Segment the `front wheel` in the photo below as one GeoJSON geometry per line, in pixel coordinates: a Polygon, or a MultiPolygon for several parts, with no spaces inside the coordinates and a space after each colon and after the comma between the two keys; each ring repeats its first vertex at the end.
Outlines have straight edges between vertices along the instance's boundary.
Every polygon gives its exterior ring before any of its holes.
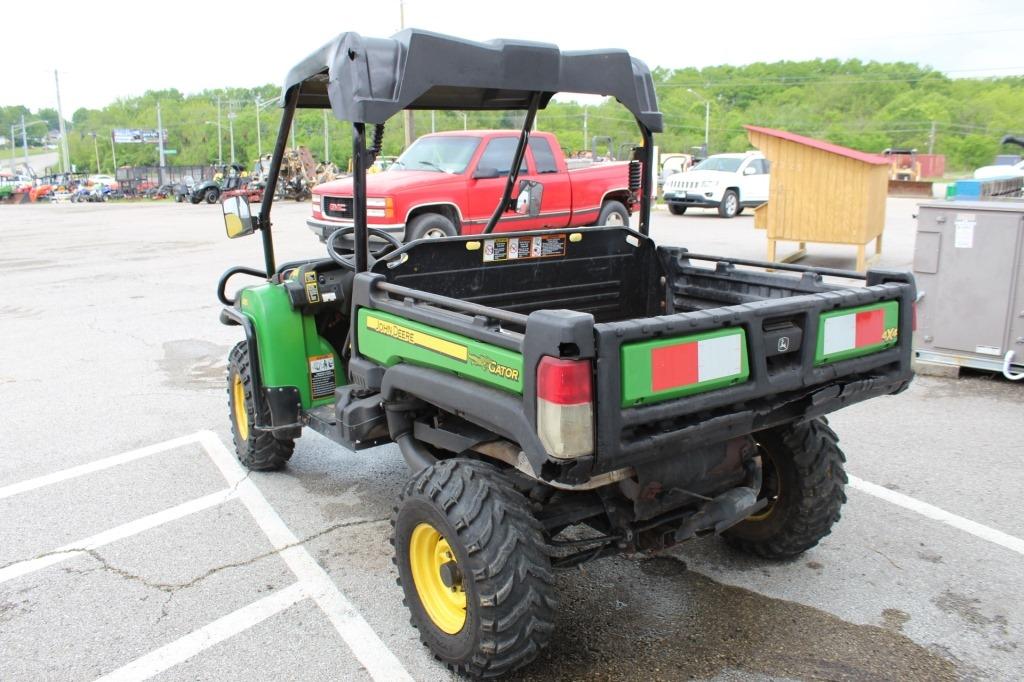
{"type": "Polygon", "coordinates": [[[458,673],[474,677],[496,677],[524,666],[534,659],[552,635],[556,602],[553,577],[540,523],[533,516],[526,500],[495,466],[473,460],[459,458],[441,461],[421,471],[405,486],[392,520],[395,560],[414,628],[436,657],[458,673]]]}
{"type": "Polygon", "coordinates": [[[425,213],[414,218],[408,223],[406,238],[407,242],[425,238],[433,239],[456,235],[457,231],[454,223],[447,217],[438,213],[425,213]]]}
{"type": "Polygon", "coordinates": [[[630,216],[626,207],[620,201],[609,200],[603,204],[597,223],[598,226],[614,226],[616,227],[629,226],[630,216]]]}
{"type": "Polygon", "coordinates": [[[846,500],[844,489],[847,479],[844,469],[845,456],[838,446],[838,437],[823,420],[813,420],[800,424],[790,425],[755,434],[762,459],[763,468],[761,498],[769,500],[766,507],[724,533],[726,540],[740,549],[770,559],[787,559],[795,557],[814,546],[831,532],[831,527],[840,519],[840,509],[846,500]]]}
{"type": "Polygon", "coordinates": [[[723,196],[718,208],[719,216],[723,218],[732,218],[739,214],[739,197],[735,190],[729,189],[724,192],[723,196]]]}
{"type": "Polygon", "coordinates": [[[686,213],[687,207],[669,203],[668,206],[669,212],[673,215],[682,215],[686,213]]]}
{"type": "MultiPolygon", "coordinates": [[[[294,439],[278,439],[271,432],[255,430],[255,412],[253,398],[253,381],[247,342],[238,342],[229,355],[227,383],[233,440],[238,459],[248,469],[258,471],[281,469],[292,455],[294,448],[294,439]]],[[[263,421],[269,421],[269,410],[264,403],[261,415],[263,421]]]]}
{"type": "Polygon", "coordinates": [[[204,194],[204,198],[207,204],[212,204],[217,203],[220,194],[218,189],[214,188],[208,188],[204,194]]]}

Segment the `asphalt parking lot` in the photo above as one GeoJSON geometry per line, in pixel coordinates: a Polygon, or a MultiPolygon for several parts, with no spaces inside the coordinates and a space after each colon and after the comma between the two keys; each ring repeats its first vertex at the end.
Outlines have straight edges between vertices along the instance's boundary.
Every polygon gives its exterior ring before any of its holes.
{"type": "MultiPolygon", "coordinates": [[[[246,475],[232,459],[223,374],[228,353],[239,333],[217,322],[216,279],[231,264],[262,264],[259,239],[225,240],[218,206],[159,203],[0,206],[0,562],[0,680],[449,679],[410,628],[391,560],[388,517],[407,470],[392,445],[353,454],[307,431],[284,472],[246,475]]],[[[562,603],[554,642],[521,678],[541,680],[709,679],[733,680],[793,679],[892,680],[1019,679],[1024,653],[1024,511],[1021,427],[1024,386],[980,373],[953,379],[920,376],[904,395],[870,401],[833,415],[852,477],[842,521],[823,543],[793,563],[768,564],[738,554],[707,537],[660,556],[607,559],[559,575],[562,603]]],[[[728,222],[703,212],[677,217],[658,211],[652,232],[656,240],[707,252],[762,259],[766,240],[747,214],[728,222]]],[[[279,261],[320,255],[322,247],[303,226],[309,205],[285,203],[275,209],[279,261]]],[[[891,199],[882,266],[908,269],[912,258],[914,200],[891,199]]],[[[852,268],[853,248],[812,245],[806,263],[852,268]]]]}

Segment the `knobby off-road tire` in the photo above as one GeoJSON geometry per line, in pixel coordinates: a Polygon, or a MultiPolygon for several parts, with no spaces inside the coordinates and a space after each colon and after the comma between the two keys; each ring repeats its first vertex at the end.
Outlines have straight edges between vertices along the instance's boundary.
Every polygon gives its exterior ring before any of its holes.
{"type": "Polygon", "coordinates": [[[404,488],[392,519],[394,558],[412,622],[424,644],[453,671],[476,678],[494,678],[530,663],[551,638],[557,604],[553,575],[540,523],[533,516],[525,499],[495,466],[465,458],[440,461],[417,474],[404,488]],[[441,572],[440,595],[433,575],[424,575],[423,536],[434,539],[444,557],[436,564],[441,572]],[[464,616],[456,609],[452,620],[451,600],[465,598],[464,616]],[[450,580],[453,568],[457,579],[450,580]],[[445,587],[454,595],[444,594],[445,587]]]}
{"type": "Polygon", "coordinates": [[[755,437],[762,451],[763,473],[762,495],[770,498],[769,506],[724,533],[728,542],[739,549],[770,559],[790,559],[813,547],[830,532],[833,525],[839,520],[841,507],[846,501],[844,490],[847,478],[844,468],[845,456],[838,446],[838,437],[823,420],[816,419],[759,433],[755,437]]]}
{"type": "MultiPolygon", "coordinates": [[[[229,354],[227,385],[229,410],[233,440],[236,454],[240,462],[250,470],[261,471],[281,469],[292,455],[294,448],[294,439],[277,439],[271,432],[254,430],[255,416],[252,389],[253,385],[248,347],[245,342],[238,342],[229,354]]],[[[269,409],[264,405],[261,422],[266,423],[269,419],[269,409]]]]}

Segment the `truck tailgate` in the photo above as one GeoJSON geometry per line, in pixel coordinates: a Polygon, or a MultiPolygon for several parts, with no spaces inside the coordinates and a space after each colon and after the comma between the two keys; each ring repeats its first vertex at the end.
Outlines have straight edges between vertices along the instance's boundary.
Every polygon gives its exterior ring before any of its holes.
{"type": "Polygon", "coordinates": [[[819,416],[854,402],[902,390],[912,377],[911,350],[915,288],[909,273],[872,271],[865,277],[867,287],[841,287],[824,284],[814,269],[789,267],[806,271],[802,278],[745,270],[721,262],[715,270],[691,267],[685,255],[669,283],[678,310],[701,286],[713,288],[740,303],[680,311],[654,318],[596,323],[597,467],[609,471],[627,462],[688,449],[746,434],[786,422],[819,416]]]}

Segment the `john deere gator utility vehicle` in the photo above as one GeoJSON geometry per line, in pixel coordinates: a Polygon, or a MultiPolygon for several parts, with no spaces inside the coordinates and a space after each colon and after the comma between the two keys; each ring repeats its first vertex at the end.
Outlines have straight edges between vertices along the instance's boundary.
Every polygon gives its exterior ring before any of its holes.
{"type": "Polygon", "coordinates": [[[653,134],[663,128],[648,67],[622,50],[563,52],[553,45],[505,40],[479,43],[410,29],[385,40],[344,33],[299,63],[284,80],[282,118],[264,197],[255,216],[240,196],[224,203],[228,237],[261,232],[266,268],[232,267],[220,279],[221,321],[241,328],[245,338],[231,351],[227,388],[237,457],[252,470],[283,468],[305,426],[355,452],[395,442],[412,473],[398,495],[392,535],[398,576],[420,638],[439,659],[464,675],[490,678],[531,662],[551,636],[558,604],[552,570],[619,553],[657,551],[702,534],[720,534],[739,549],[773,560],[792,557],[819,543],[838,519],[844,498],[844,457],[823,415],[851,403],[902,391],[912,378],[910,341],[915,287],[909,274],[884,271],[853,272],[733,259],[655,245],[650,236],[653,134]],[[389,233],[366,228],[367,210],[388,210],[386,197],[366,197],[365,175],[380,152],[385,123],[404,109],[520,110],[524,123],[495,209],[483,233],[399,243],[389,233]],[[537,112],[559,91],[613,96],[634,118],[641,133],[629,173],[637,230],[621,227],[515,231],[520,220],[544,216],[544,175],[520,176],[537,112]],[[270,213],[293,116],[297,108],[327,108],[352,127],[354,177],[351,223],[331,234],[323,258],[279,264],[274,259],[270,213]],[[228,296],[225,286],[236,273],[265,280],[228,296]]]}

